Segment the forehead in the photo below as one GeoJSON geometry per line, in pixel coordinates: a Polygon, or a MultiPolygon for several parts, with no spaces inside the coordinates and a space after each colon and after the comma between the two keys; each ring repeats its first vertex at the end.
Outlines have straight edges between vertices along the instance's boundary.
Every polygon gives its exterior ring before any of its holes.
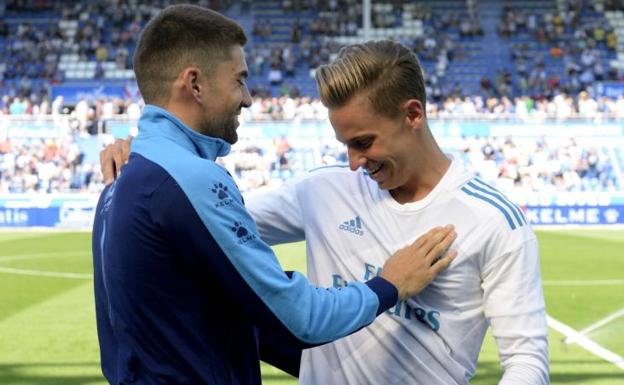
{"type": "Polygon", "coordinates": [[[368,98],[366,93],[358,93],[351,98],[347,103],[342,106],[329,109],[329,119],[335,131],[338,140],[346,141],[357,136],[377,134],[380,128],[384,126],[388,123],[389,119],[375,112],[371,103],[368,98]]]}
{"type": "Polygon", "coordinates": [[[372,110],[372,104],[368,99],[366,94],[362,93],[358,93],[352,97],[343,105],[336,107],[329,108],[328,112],[330,121],[341,126],[355,124],[362,120],[369,120],[375,117],[375,114],[372,110]]]}
{"type": "Polygon", "coordinates": [[[245,54],[242,46],[238,45],[233,45],[229,50],[229,59],[224,61],[220,62],[217,67],[217,72],[222,75],[229,74],[237,75],[248,70],[245,57],[245,54]]]}

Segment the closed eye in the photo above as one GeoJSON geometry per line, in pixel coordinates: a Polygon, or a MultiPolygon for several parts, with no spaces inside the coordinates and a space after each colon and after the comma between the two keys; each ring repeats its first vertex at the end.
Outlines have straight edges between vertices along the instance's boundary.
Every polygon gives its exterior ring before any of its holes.
{"type": "Polygon", "coordinates": [[[367,137],[365,138],[360,138],[350,141],[349,146],[359,150],[364,150],[370,148],[374,140],[372,137],[367,137]]]}
{"type": "Polygon", "coordinates": [[[248,72],[246,70],[239,72],[237,75],[237,81],[241,86],[245,86],[247,77],[248,77],[248,72]]]}

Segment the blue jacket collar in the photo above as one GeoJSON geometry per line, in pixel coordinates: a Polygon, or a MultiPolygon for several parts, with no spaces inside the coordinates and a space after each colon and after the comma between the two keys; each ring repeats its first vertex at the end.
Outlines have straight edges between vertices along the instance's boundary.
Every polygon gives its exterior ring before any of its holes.
{"type": "Polygon", "coordinates": [[[172,140],[183,147],[203,158],[213,160],[219,157],[227,155],[230,151],[231,145],[222,139],[203,135],[191,129],[178,118],[174,115],[166,110],[157,106],[148,104],[144,107],[143,112],[138,124],[139,132],[139,138],[146,138],[152,136],[165,137],[172,140]]]}

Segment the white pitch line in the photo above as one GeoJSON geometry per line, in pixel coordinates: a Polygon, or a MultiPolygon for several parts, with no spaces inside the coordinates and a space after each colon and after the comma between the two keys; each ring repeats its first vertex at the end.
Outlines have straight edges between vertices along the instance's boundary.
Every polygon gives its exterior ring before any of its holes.
{"type": "Polygon", "coordinates": [[[543,286],[601,286],[620,285],[624,285],[624,279],[609,279],[605,280],[547,280],[543,281],[543,286]]]}
{"type": "Polygon", "coordinates": [[[0,267],[0,273],[5,273],[21,275],[34,276],[52,277],[56,278],[79,279],[92,279],[94,275],[90,274],[78,273],[56,272],[43,271],[33,270],[19,269],[4,267],[0,267]]]}
{"type": "Polygon", "coordinates": [[[50,257],[51,258],[71,256],[89,255],[89,253],[84,251],[73,251],[69,252],[56,252],[44,253],[28,254],[14,255],[0,256],[0,263],[7,261],[33,259],[46,258],[50,257]]]}
{"type": "Polygon", "coordinates": [[[624,371],[624,358],[612,352],[601,346],[589,338],[581,334],[569,326],[547,315],[547,320],[548,326],[554,329],[568,338],[573,337],[577,340],[577,344],[593,354],[615,365],[624,371]]]}
{"type": "MultiPolygon", "coordinates": [[[[578,333],[582,335],[586,335],[595,330],[613,321],[614,320],[624,316],[624,308],[598,321],[579,331],[578,333]]],[[[563,341],[567,344],[575,343],[577,338],[573,337],[568,337],[563,341]]]]}

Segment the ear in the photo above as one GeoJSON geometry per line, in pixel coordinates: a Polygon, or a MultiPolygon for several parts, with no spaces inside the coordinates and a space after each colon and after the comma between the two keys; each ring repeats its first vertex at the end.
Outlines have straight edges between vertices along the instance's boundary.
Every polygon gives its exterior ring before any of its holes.
{"type": "Polygon", "coordinates": [[[201,82],[200,84],[201,71],[196,67],[189,67],[184,69],[182,73],[181,78],[183,85],[184,90],[189,96],[198,101],[201,101],[202,93],[204,91],[201,82]]]}
{"type": "Polygon", "coordinates": [[[423,104],[419,100],[415,99],[410,99],[405,101],[403,105],[403,109],[406,113],[406,119],[410,126],[417,128],[421,126],[425,118],[425,112],[423,104]]]}

